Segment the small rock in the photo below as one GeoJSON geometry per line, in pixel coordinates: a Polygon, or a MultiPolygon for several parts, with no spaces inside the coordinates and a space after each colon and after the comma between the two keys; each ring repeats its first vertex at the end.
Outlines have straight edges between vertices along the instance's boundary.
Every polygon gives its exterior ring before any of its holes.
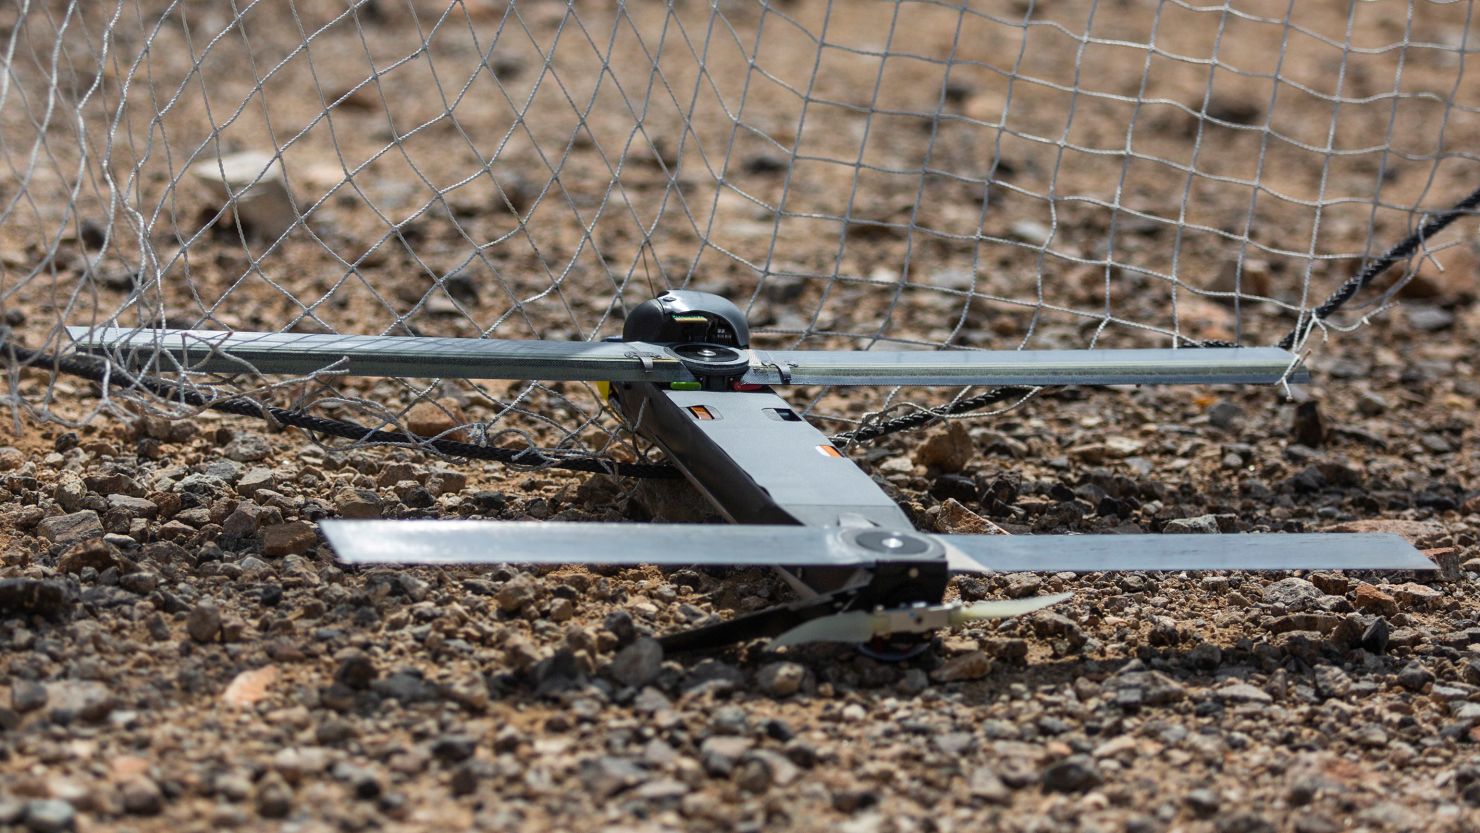
{"type": "Polygon", "coordinates": [[[1354,595],[1354,604],[1358,609],[1379,614],[1385,616],[1390,616],[1396,613],[1398,609],[1396,600],[1391,596],[1371,584],[1363,582],[1357,585],[1354,595]]]}
{"type": "Polygon", "coordinates": [[[25,464],[25,455],[19,450],[13,447],[8,446],[0,447],[0,471],[11,471],[19,468],[25,464]]]}
{"type": "Polygon", "coordinates": [[[723,735],[715,735],[704,740],[700,747],[701,760],[706,772],[715,777],[728,777],[734,770],[740,759],[750,751],[754,743],[749,737],[723,735]]]}
{"type": "Polygon", "coordinates": [[[1009,803],[1011,799],[1011,792],[995,772],[980,766],[976,766],[973,771],[968,784],[968,791],[972,797],[989,803],[1001,805],[1009,803]]]}
{"type": "Polygon", "coordinates": [[[976,452],[975,446],[965,426],[958,421],[950,421],[943,428],[935,431],[916,447],[913,457],[915,463],[940,472],[959,472],[964,469],[976,452]]]}
{"type": "Polygon", "coordinates": [[[210,193],[212,201],[227,212],[222,225],[234,236],[244,234],[253,242],[270,242],[276,240],[291,229],[299,220],[281,161],[277,155],[263,151],[245,150],[204,159],[190,166],[189,171],[210,193]]]}
{"type": "Polygon", "coordinates": [[[73,829],[76,812],[70,803],[56,799],[31,800],[26,803],[24,817],[27,829],[33,833],[60,833],[73,829]]]}
{"type": "Polygon", "coordinates": [[[1209,818],[1218,812],[1221,804],[1220,796],[1214,790],[1202,788],[1190,791],[1183,800],[1189,809],[1199,818],[1209,818]]]}
{"type": "Polygon", "coordinates": [[[1455,319],[1453,314],[1441,307],[1433,306],[1418,306],[1414,305],[1407,307],[1406,311],[1409,325],[1415,330],[1422,332],[1435,332],[1449,329],[1453,326],[1455,319]]]}
{"type": "Polygon", "coordinates": [[[1067,756],[1044,770],[1041,780],[1042,788],[1048,792],[1075,793],[1087,791],[1101,785],[1104,779],[1090,756],[1079,754],[1067,756]]]}
{"type": "Polygon", "coordinates": [[[1352,684],[1350,676],[1340,668],[1332,665],[1322,665],[1315,669],[1315,687],[1318,694],[1327,698],[1341,698],[1346,696],[1351,692],[1352,684]]]}
{"type": "Polygon", "coordinates": [[[129,518],[153,519],[159,514],[159,506],[153,501],[145,498],[124,494],[109,494],[107,498],[110,509],[119,511],[129,518]]]}
{"type": "Polygon", "coordinates": [[[1330,595],[1345,595],[1350,587],[1350,581],[1346,576],[1338,573],[1318,572],[1310,575],[1309,580],[1324,593],[1330,595]]]}
{"type": "Polygon", "coordinates": [[[1123,707],[1154,706],[1169,705],[1180,701],[1186,697],[1185,687],[1174,679],[1160,672],[1154,671],[1139,670],[1119,673],[1107,680],[1106,685],[1115,695],[1115,702],[1123,707]]]}
{"type": "Polygon", "coordinates": [[[519,612],[527,605],[537,600],[540,594],[540,589],[536,584],[535,580],[524,574],[515,576],[501,586],[495,597],[500,611],[506,614],[515,614],[519,612]]]}
{"type": "Polygon", "coordinates": [[[257,786],[255,800],[257,812],[264,818],[275,819],[286,818],[292,810],[293,792],[281,775],[270,773],[261,779],[257,786]]]}
{"type": "Polygon", "coordinates": [[[1219,400],[1208,409],[1207,414],[1210,424],[1220,429],[1229,430],[1235,428],[1242,419],[1243,411],[1240,406],[1227,400],[1219,400]]]}
{"type": "Polygon", "coordinates": [[[411,432],[422,437],[467,440],[466,430],[453,430],[468,423],[468,420],[455,400],[443,398],[434,402],[424,400],[417,403],[406,414],[406,425],[411,432]]]}
{"type": "Polygon", "coordinates": [[[1291,435],[1294,442],[1312,449],[1317,448],[1323,443],[1326,432],[1322,415],[1317,402],[1313,399],[1297,404],[1292,421],[1291,435]]]}
{"type": "Polygon", "coordinates": [[[1325,527],[1323,531],[1350,533],[1379,533],[1386,532],[1395,534],[1406,539],[1416,547],[1422,549],[1441,545],[1447,534],[1444,524],[1432,521],[1391,519],[1367,519],[1343,522],[1325,527]]]}
{"type": "Polygon", "coordinates": [[[363,652],[356,650],[352,650],[342,655],[339,666],[335,674],[335,680],[354,690],[364,690],[369,689],[378,676],[378,672],[371,658],[363,652]]]}
{"type": "Polygon", "coordinates": [[[266,489],[270,490],[276,487],[275,475],[272,470],[264,467],[254,467],[247,471],[237,482],[235,486],[237,493],[244,497],[255,498],[259,490],[266,489]]]}
{"type": "Polygon", "coordinates": [[[267,438],[259,434],[251,432],[244,432],[238,434],[227,444],[222,453],[231,460],[239,462],[255,462],[268,458],[272,453],[271,445],[267,438]]]}
{"type": "Polygon", "coordinates": [[[11,706],[16,712],[23,714],[37,710],[45,706],[48,700],[47,692],[45,687],[33,681],[21,679],[16,679],[11,684],[11,706]]]}
{"type": "Polygon", "coordinates": [[[978,650],[951,657],[929,674],[932,680],[943,683],[981,679],[991,673],[992,661],[984,652],[978,650]]]}
{"type": "Polygon", "coordinates": [[[1363,649],[1375,654],[1385,653],[1390,639],[1390,627],[1384,617],[1378,615],[1364,630],[1360,639],[1360,644],[1363,649]]]}
{"type": "Polygon", "coordinates": [[[381,517],[383,506],[383,502],[379,495],[369,489],[345,489],[335,495],[335,511],[341,517],[349,519],[373,519],[381,517]]]}
{"type": "Polygon", "coordinates": [[[1437,590],[1428,586],[1412,582],[1408,582],[1399,585],[1389,586],[1387,591],[1399,606],[1406,609],[1426,610],[1433,604],[1443,598],[1444,594],[1437,590]]]}
{"type": "Polygon", "coordinates": [[[69,611],[73,604],[72,592],[66,583],[57,579],[11,578],[0,580],[0,616],[27,615],[36,614],[49,617],[56,617],[69,611]]]}
{"type": "Polygon", "coordinates": [[[953,498],[947,498],[941,504],[936,519],[937,530],[944,533],[967,534],[991,534],[995,535],[1006,534],[1003,529],[991,521],[972,511],[953,498]]]}
{"type": "Polygon", "coordinates": [[[1263,690],[1248,683],[1237,681],[1230,682],[1213,690],[1214,697],[1220,701],[1226,703],[1267,705],[1273,702],[1271,696],[1263,690]]]}
{"type": "Polygon", "coordinates": [[[1266,586],[1263,590],[1264,601],[1269,604],[1278,604],[1291,611],[1304,611],[1325,595],[1313,582],[1301,578],[1290,577],[1266,586]]]}
{"type": "Polygon", "coordinates": [[[200,643],[208,643],[214,641],[219,637],[222,626],[222,615],[220,609],[214,601],[208,598],[202,600],[191,609],[186,621],[186,630],[193,640],[200,643]]]}
{"type": "Polygon", "coordinates": [[[1188,518],[1174,519],[1166,522],[1162,530],[1164,534],[1217,534],[1220,530],[1216,516],[1209,514],[1188,518]]]}
{"type": "Polygon", "coordinates": [[[663,659],[663,649],[656,639],[644,637],[635,640],[619,651],[608,666],[608,673],[620,684],[634,688],[640,688],[655,680],[660,672],[663,659]]]}
{"type": "Polygon", "coordinates": [[[222,694],[222,701],[229,706],[239,708],[249,708],[267,697],[271,687],[278,677],[278,669],[273,664],[254,669],[244,670],[236,675],[222,694]]]}
{"type": "Polygon", "coordinates": [[[761,690],[771,696],[779,698],[790,696],[799,690],[806,676],[806,669],[796,662],[775,662],[762,667],[757,674],[757,684],[761,690]]]}
{"type": "Polygon", "coordinates": [[[164,798],[159,786],[151,779],[145,776],[138,776],[129,779],[120,785],[120,794],[125,811],[133,815],[156,816],[163,810],[164,798]]]}
{"type": "Polygon", "coordinates": [[[90,510],[83,510],[73,513],[45,518],[36,527],[37,534],[59,545],[68,545],[94,538],[101,538],[105,532],[97,512],[90,510]]]}
{"type": "Polygon", "coordinates": [[[1397,675],[1397,683],[1410,691],[1420,691],[1435,680],[1435,676],[1417,661],[1409,663],[1402,668],[1397,675]]]}
{"type": "Polygon", "coordinates": [[[59,557],[57,564],[57,569],[64,573],[79,573],[88,568],[101,572],[115,566],[118,562],[118,549],[103,539],[93,539],[74,544],[59,557]]]}
{"type": "Polygon", "coordinates": [[[439,760],[448,764],[455,764],[470,759],[477,751],[477,740],[468,734],[449,734],[438,738],[431,746],[431,753],[439,760]]]}
{"type": "Polygon", "coordinates": [[[1052,228],[1038,221],[1030,219],[1020,219],[1012,223],[1009,229],[1011,237],[1027,244],[1040,247],[1048,245],[1052,236],[1052,228]]]}
{"type": "Polygon", "coordinates": [[[294,521],[265,527],[262,531],[262,554],[272,557],[304,554],[318,545],[318,533],[312,524],[302,521],[294,521]]]}

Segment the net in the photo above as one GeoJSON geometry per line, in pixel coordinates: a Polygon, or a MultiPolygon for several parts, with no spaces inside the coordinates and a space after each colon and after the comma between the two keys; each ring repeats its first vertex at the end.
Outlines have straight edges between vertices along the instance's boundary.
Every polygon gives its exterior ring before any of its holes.
{"type": "MultiPolygon", "coordinates": [[[[0,305],[16,342],[66,352],[65,326],[92,325],[588,340],[619,334],[626,310],[667,286],[716,291],[745,308],[761,347],[1043,348],[1275,344],[1368,260],[1480,180],[1480,88],[1465,76],[1477,38],[1472,3],[884,2],[693,0],[638,4],[409,0],[15,2],[0,8],[0,305]]],[[[538,447],[569,455],[637,456],[587,385],[453,382],[436,379],[354,380],[326,372],[300,378],[180,373],[163,360],[153,369],[185,388],[489,445],[538,447]]],[[[11,374],[12,406],[72,424],[112,408],[183,418],[198,406],[114,379],[97,396],[45,367],[11,374]]],[[[906,399],[936,405],[961,391],[809,390],[802,401],[837,429],[906,399]]],[[[1443,246],[1433,240],[1395,283],[1304,334],[1301,351],[1375,310],[1443,246]]]]}

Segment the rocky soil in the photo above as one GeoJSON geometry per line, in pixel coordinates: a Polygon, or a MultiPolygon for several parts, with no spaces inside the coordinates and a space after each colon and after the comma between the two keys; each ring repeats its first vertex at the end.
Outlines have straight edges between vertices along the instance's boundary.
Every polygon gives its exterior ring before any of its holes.
{"type": "Polygon", "coordinates": [[[0,455],[4,542],[0,608],[0,826],[21,830],[212,830],[282,823],[287,829],[716,829],[1213,831],[1468,830],[1480,823],[1480,514],[1472,418],[1480,397],[1468,359],[1431,339],[1403,352],[1379,348],[1356,369],[1327,363],[1305,405],[1285,402],[1272,390],[1058,392],[986,422],[895,438],[858,453],[926,529],[970,529],[993,523],[1010,532],[1394,529],[1434,555],[1450,575],[1021,574],[958,579],[953,591],[970,600],[1073,589],[1073,601],[1024,619],[946,634],[927,655],[905,665],[880,664],[839,646],[768,655],[759,644],[709,656],[663,656],[651,636],[786,599],[787,590],[764,574],[690,570],[350,570],[336,563],[313,525],[324,517],[482,517],[502,519],[640,520],[663,515],[672,501],[637,483],[554,471],[525,473],[390,450],[326,451],[297,434],[234,419],[105,421],[76,433],[30,424],[0,455]]]}
{"type": "MultiPolygon", "coordinates": [[[[907,664],[879,664],[844,646],[665,657],[652,637],[792,598],[764,571],[621,569],[352,569],[337,563],[316,528],[322,518],[427,517],[638,522],[692,515],[681,489],[558,471],[521,471],[393,449],[328,449],[300,433],[209,413],[171,422],[112,407],[74,430],[19,417],[0,443],[0,831],[743,830],[1305,833],[1480,830],[1480,389],[1476,222],[1468,219],[1445,239],[1460,244],[1416,268],[1395,310],[1315,351],[1315,383],[1301,392],[1224,388],[1047,392],[1008,412],[849,450],[926,530],[1203,534],[1381,529],[1405,535],[1444,568],[1426,574],[1022,574],[959,578],[950,592],[970,601],[1073,590],[1073,600],[1021,620],[970,625],[907,664]]],[[[1416,220],[1407,205],[1442,206],[1474,187],[1464,131],[1480,111],[1454,71],[1465,8],[1420,8],[1416,22],[1358,3],[1360,53],[1344,78],[1340,155],[1320,155],[1349,4],[1302,5],[1305,25],[1334,39],[1257,49],[1280,25],[1163,4],[1015,4],[1066,23],[969,20],[957,51],[953,10],[912,3],[894,50],[962,60],[893,60],[879,102],[864,95],[886,75],[871,57],[892,14],[828,14],[842,3],[778,3],[746,130],[705,94],[693,118],[654,100],[597,100],[576,122],[539,45],[566,31],[558,78],[578,91],[602,77],[649,79],[641,44],[623,35],[606,54],[604,4],[529,4],[486,73],[479,68],[503,4],[437,3],[293,3],[318,40],[302,51],[303,23],[260,3],[240,38],[224,5],[149,3],[173,11],[152,40],[124,25],[91,105],[111,125],[119,68],[140,57],[135,129],[111,144],[120,183],[132,148],[157,148],[129,195],[157,225],[136,230],[92,180],[73,189],[65,135],[34,153],[30,104],[0,115],[0,156],[41,158],[0,171],[0,195],[21,208],[0,218],[0,312],[14,336],[31,346],[149,300],[151,321],[191,326],[586,339],[619,331],[621,309],[665,281],[745,298],[764,345],[1168,346],[1165,333],[1273,344],[1318,297],[1416,220]],[[230,148],[258,149],[303,131],[282,156],[309,220],[272,251],[218,215],[177,153],[221,130],[230,148]],[[684,131],[736,157],[717,188],[713,156],[675,163],[684,131]],[[456,12],[422,62],[418,7],[456,12]],[[158,95],[198,68],[214,99],[182,93],[162,117],[158,95]],[[433,65],[474,85],[455,110],[434,94],[433,65]],[[829,105],[797,136],[798,111],[810,78],[829,105]],[[1412,40],[1398,99],[1385,45],[1412,40]],[[165,256],[141,295],[138,237],[165,256]],[[1273,55],[1285,62],[1278,113],[1266,108],[1273,55]],[[247,62],[286,65],[261,97],[247,62]],[[827,17],[831,42],[822,72],[812,35],[827,17]],[[1244,181],[1269,153],[1255,210],[1244,181]],[[1155,15],[1161,52],[1123,48],[1147,40],[1155,15]],[[1139,163],[1122,168],[1130,118],[1139,163]],[[220,128],[235,101],[247,115],[220,128]]],[[[274,390],[282,405],[319,396],[426,435],[491,424],[491,441],[602,449],[612,425],[584,386],[448,385],[335,379],[274,390]]],[[[94,405],[86,383],[25,371],[10,394],[60,417],[81,417],[94,405]]],[[[800,391],[797,406],[857,420],[885,394],[800,391]]],[[[747,78],[743,54],[716,44],[708,78],[721,92],[747,78]]],[[[90,37],[112,12],[83,3],[73,30],[90,37]]],[[[20,48],[15,88],[52,82],[20,48]]],[[[641,26],[668,23],[659,4],[628,4],[641,26]]],[[[752,33],[758,6],[717,3],[752,33]]],[[[676,3],[681,17],[705,23],[710,4],[676,3]]],[[[78,49],[75,87],[94,84],[78,49]]],[[[673,89],[690,89],[680,49],[673,89]]],[[[951,391],[910,393],[935,405],[951,391]]],[[[0,7],[0,31],[21,14],[0,7]]]]}

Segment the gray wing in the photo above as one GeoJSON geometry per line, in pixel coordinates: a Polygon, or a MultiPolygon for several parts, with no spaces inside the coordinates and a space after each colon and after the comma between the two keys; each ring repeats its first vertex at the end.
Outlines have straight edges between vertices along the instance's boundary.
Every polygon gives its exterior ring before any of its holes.
{"type": "MultiPolygon", "coordinates": [[[[110,355],[133,366],[150,369],[303,374],[329,369],[351,375],[483,379],[651,382],[693,381],[694,377],[665,347],[640,343],[517,340],[74,327],[68,330],[80,350],[110,355]]],[[[1273,383],[1306,381],[1308,374],[1290,353],[1276,348],[1019,351],[752,351],[750,367],[740,381],[757,384],[874,385],[1057,385],[1273,383]]]]}
{"type": "Polygon", "coordinates": [[[304,375],[329,368],[351,375],[366,376],[573,381],[643,381],[668,382],[694,379],[678,360],[657,347],[638,343],[588,342],[351,335],[73,327],[68,331],[81,350],[109,355],[132,367],[167,370],[180,369],[222,373],[241,372],[304,375]]]}
{"type": "Polygon", "coordinates": [[[1286,379],[1298,383],[1308,381],[1308,373],[1290,352],[1277,348],[1189,348],[1175,349],[1038,350],[997,351],[766,351],[764,355],[774,364],[757,369],[768,374],[763,382],[779,382],[783,368],[793,384],[840,385],[1023,385],[1202,384],[1274,384],[1286,379]]]}
{"type": "MultiPolygon", "coordinates": [[[[349,563],[470,565],[500,563],[571,564],[629,564],[804,567],[865,565],[879,559],[850,548],[842,539],[839,528],[798,526],[513,522],[461,520],[388,520],[380,521],[324,521],[322,530],[340,559],[349,563]]],[[[959,572],[1051,572],[1344,569],[1361,570],[1430,570],[1434,565],[1400,537],[1388,534],[1252,534],[1244,535],[1040,535],[1015,536],[935,535],[947,548],[952,568],[959,572]]]]}

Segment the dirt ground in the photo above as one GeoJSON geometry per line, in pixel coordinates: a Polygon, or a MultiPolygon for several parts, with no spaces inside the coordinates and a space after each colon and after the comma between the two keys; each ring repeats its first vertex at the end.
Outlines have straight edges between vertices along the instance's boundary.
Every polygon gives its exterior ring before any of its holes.
{"type": "MultiPolygon", "coordinates": [[[[650,637],[791,599],[766,572],[638,569],[350,569],[337,563],[314,525],[333,516],[644,522],[681,515],[674,488],[559,470],[521,471],[396,448],[348,447],[238,418],[114,396],[106,408],[88,383],[28,368],[11,376],[15,418],[0,464],[0,830],[368,829],[1013,831],[1460,831],[1480,828],[1480,458],[1477,450],[1480,242],[1473,217],[1447,231],[1439,255],[1380,282],[1400,304],[1352,332],[1318,332],[1305,346],[1315,382],[1303,388],[1047,390],[1014,410],[853,449],[923,530],[960,531],[989,521],[1009,533],[1396,531],[1453,569],[1449,574],[1018,574],[957,579],[950,592],[970,601],[1073,590],[1073,600],[1033,616],[945,633],[922,658],[889,665],[837,646],[768,654],[759,643],[709,655],[661,656],[650,637]]],[[[104,3],[0,9],[0,41],[18,45],[0,115],[0,305],[16,340],[59,345],[59,326],[105,322],[376,333],[591,339],[619,332],[625,309],[665,284],[720,291],[745,306],[762,345],[1016,347],[1161,346],[1213,338],[1270,345],[1371,254],[1476,186],[1477,89],[1462,74],[1468,5],[1302,4],[1295,27],[1280,25],[1287,5],[1239,4],[1239,14],[1155,4],[849,4],[643,4],[616,18],[606,4],[393,2],[258,4],[238,18],[211,4],[128,4],[100,65],[104,3]],[[304,221],[277,242],[222,213],[189,165],[214,160],[219,153],[277,148],[304,221]],[[84,128],[44,107],[48,87],[81,104],[84,128]]],[[[280,386],[240,376],[224,387],[348,418],[631,459],[641,455],[584,385],[323,379],[280,386]]],[[[892,401],[942,403],[956,391],[801,390],[789,395],[831,432],[892,401]]],[[[1372,292],[1336,323],[1374,311],[1372,292]]]]}

